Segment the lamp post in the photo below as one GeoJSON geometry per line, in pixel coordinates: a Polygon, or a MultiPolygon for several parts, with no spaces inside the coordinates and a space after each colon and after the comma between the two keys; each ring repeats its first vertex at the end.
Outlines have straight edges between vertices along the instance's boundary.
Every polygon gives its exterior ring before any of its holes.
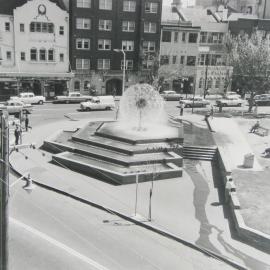
{"type": "Polygon", "coordinates": [[[124,61],[123,66],[123,73],[122,88],[122,96],[125,90],[125,79],[126,63],[126,54],[124,50],[122,49],[114,49],[115,52],[122,52],[123,54],[123,63],[124,61]]]}
{"type": "Polygon", "coordinates": [[[204,98],[205,98],[208,86],[208,69],[210,58],[210,54],[208,54],[210,53],[206,54],[206,58],[205,63],[206,67],[205,72],[205,76],[204,91],[204,98]]]}

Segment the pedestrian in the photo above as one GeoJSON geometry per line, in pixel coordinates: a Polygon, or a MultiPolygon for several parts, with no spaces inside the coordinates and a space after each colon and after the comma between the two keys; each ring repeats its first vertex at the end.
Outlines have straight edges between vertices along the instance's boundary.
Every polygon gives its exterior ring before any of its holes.
{"type": "Polygon", "coordinates": [[[257,132],[256,131],[260,126],[260,122],[258,121],[251,127],[250,132],[251,133],[257,132]]]}
{"type": "Polygon", "coordinates": [[[27,113],[25,116],[25,127],[26,133],[28,131],[29,125],[29,119],[27,113]]]}
{"type": "Polygon", "coordinates": [[[214,113],[214,107],[215,106],[211,105],[210,112],[211,119],[213,119],[214,113]]]}
{"type": "Polygon", "coordinates": [[[180,101],[180,116],[184,116],[183,115],[185,104],[184,103],[180,101]]]}
{"type": "Polygon", "coordinates": [[[19,140],[21,135],[21,133],[19,129],[19,126],[17,125],[14,132],[15,140],[15,145],[18,145],[19,144],[19,140]]]}

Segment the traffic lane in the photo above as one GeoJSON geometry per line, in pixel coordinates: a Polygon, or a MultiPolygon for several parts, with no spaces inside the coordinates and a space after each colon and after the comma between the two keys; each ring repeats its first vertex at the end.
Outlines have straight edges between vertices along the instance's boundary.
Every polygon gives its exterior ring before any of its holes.
{"type": "Polygon", "coordinates": [[[47,103],[42,106],[35,106],[33,112],[29,116],[30,122],[30,126],[37,126],[49,123],[60,120],[63,120],[64,117],[68,117],[74,119],[74,120],[78,119],[107,118],[115,118],[115,110],[102,111],[98,111],[84,112],[79,111],[79,104],[55,104],[47,103]]]}
{"type": "MultiPolygon", "coordinates": [[[[10,205],[10,216],[22,223],[45,234],[55,240],[98,263],[112,270],[140,269],[144,270],[159,269],[188,269],[232,269],[232,268],[187,247],[121,219],[118,217],[83,204],[69,198],[36,187],[29,195],[21,189],[21,184],[18,184],[11,194],[10,205]]],[[[39,243],[43,245],[44,239],[31,238],[28,231],[21,231],[21,228],[12,225],[10,228],[10,235],[14,242],[11,246],[10,255],[13,259],[13,264],[20,265],[20,260],[29,257],[27,263],[32,267],[36,260],[50,263],[51,249],[36,249],[34,261],[29,256],[33,247],[39,243]],[[16,257],[16,236],[20,233],[22,238],[17,245],[21,245],[19,258],[16,257]],[[22,240],[28,237],[31,245],[22,240]]],[[[57,264],[61,264],[63,256],[70,256],[70,254],[63,254],[59,258],[53,257],[57,264]]],[[[53,266],[46,269],[59,269],[53,266]]],[[[32,269],[26,266],[25,269],[32,269]]],[[[75,269],[85,269],[77,267],[75,269]]]]}

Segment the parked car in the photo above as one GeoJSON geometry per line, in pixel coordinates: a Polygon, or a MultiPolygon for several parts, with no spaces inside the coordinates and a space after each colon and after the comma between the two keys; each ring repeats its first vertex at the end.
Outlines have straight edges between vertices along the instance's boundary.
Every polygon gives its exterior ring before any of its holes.
{"type": "Polygon", "coordinates": [[[81,102],[80,104],[80,108],[82,111],[101,110],[109,110],[115,108],[115,102],[113,96],[95,96],[97,97],[92,97],[92,99],[86,102],[81,102]]]}
{"type": "Polygon", "coordinates": [[[78,103],[89,100],[93,97],[92,96],[82,95],[78,92],[70,92],[68,95],[64,96],[56,96],[53,102],[54,103],[67,103],[65,104],[72,103],[78,103]]]}
{"type": "Polygon", "coordinates": [[[242,105],[244,101],[240,98],[236,97],[238,96],[231,95],[226,98],[218,100],[216,100],[216,105],[219,106],[225,107],[230,106],[240,106],[238,107],[242,106],[242,105]]]}
{"type": "Polygon", "coordinates": [[[20,101],[14,100],[10,100],[6,102],[5,103],[0,105],[0,110],[7,110],[8,114],[12,115],[13,114],[19,114],[20,112],[31,113],[33,109],[33,106],[30,104],[26,104],[20,101]]]}
{"type": "Polygon", "coordinates": [[[45,97],[43,96],[35,96],[35,94],[30,92],[25,92],[27,93],[21,93],[17,96],[12,97],[9,99],[13,100],[20,101],[26,104],[38,104],[42,105],[45,101],[45,97]]]}
{"type": "Polygon", "coordinates": [[[254,100],[253,98],[255,104],[259,106],[269,106],[270,104],[270,94],[261,94],[263,95],[258,95],[254,96],[254,100]]]}
{"type": "Polygon", "coordinates": [[[160,95],[165,99],[163,100],[172,101],[177,101],[181,98],[181,94],[174,92],[176,91],[171,91],[172,90],[168,91],[163,91],[160,95]]]}
{"type": "Polygon", "coordinates": [[[201,97],[193,97],[195,98],[183,99],[179,101],[180,105],[182,102],[185,106],[185,108],[198,107],[205,107],[210,104],[210,102],[201,97]]]}

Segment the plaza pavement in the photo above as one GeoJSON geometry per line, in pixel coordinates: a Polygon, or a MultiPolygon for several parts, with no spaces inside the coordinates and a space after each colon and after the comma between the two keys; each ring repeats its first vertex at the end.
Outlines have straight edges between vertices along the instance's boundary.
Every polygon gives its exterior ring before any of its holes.
{"type": "MultiPolygon", "coordinates": [[[[216,253],[247,267],[247,269],[270,269],[270,255],[256,249],[237,240],[232,236],[228,219],[226,206],[220,197],[217,189],[218,185],[213,178],[215,173],[212,168],[210,162],[186,161],[184,169],[183,177],[155,182],[152,200],[152,222],[147,221],[149,206],[149,192],[151,183],[139,183],[137,213],[141,220],[192,243],[216,253]]],[[[22,174],[29,173],[34,180],[45,186],[54,188],[72,196],[104,206],[122,213],[128,216],[134,215],[135,207],[135,185],[114,186],[49,163],[51,155],[43,151],[26,148],[11,154],[10,159],[12,166],[22,174]]],[[[90,120],[76,121],[65,120],[39,127],[23,135],[23,143],[36,143],[37,147],[42,145],[44,140],[60,129],[73,129],[85,125],[90,120]]],[[[201,127],[205,126],[202,116],[187,114],[182,117],[201,127]]]]}

